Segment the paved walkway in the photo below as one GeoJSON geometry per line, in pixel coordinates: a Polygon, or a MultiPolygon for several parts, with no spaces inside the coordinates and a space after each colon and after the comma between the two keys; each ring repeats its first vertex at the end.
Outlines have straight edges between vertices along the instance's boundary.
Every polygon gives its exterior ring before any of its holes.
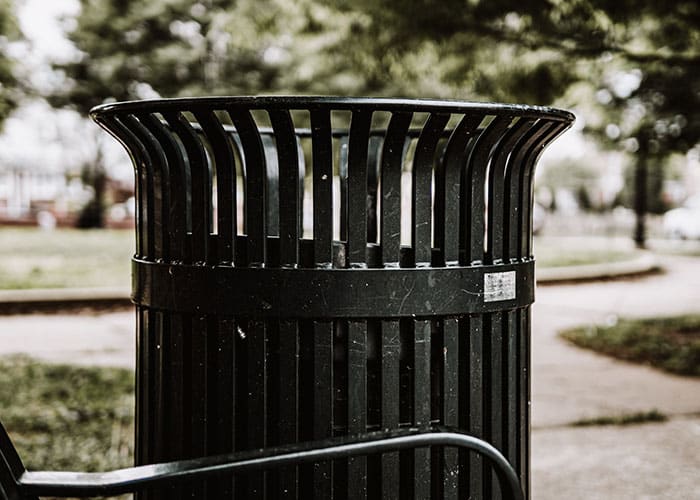
{"type": "Polygon", "coordinates": [[[532,372],[533,426],[532,458],[533,500],[685,499],[700,499],[700,380],[669,375],[647,367],[615,360],[573,347],[555,336],[558,330],[576,325],[614,321],[617,316],[637,317],[700,313],[700,258],[665,257],[660,260],[667,273],[622,281],[539,287],[533,313],[532,372]],[[655,409],[671,417],[668,422],[624,427],[612,426],[582,428],[564,426],[581,418],[617,415],[655,409]]]}
{"type": "MultiPolygon", "coordinates": [[[[581,324],[614,321],[617,315],[638,317],[700,312],[700,258],[664,257],[661,261],[667,273],[620,281],[538,287],[533,316],[532,368],[533,420],[533,499],[700,499],[700,380],[668,375],[650,368],[614,360],[572,347],[556,336],[558,329],[581,324]],[[671,417],[669,422],[625,427],[578,428],[566,425],[582,418],[614,415],[656,409],[671,417]]],[[[80,316],[60,315],[0,316],[0,354],[23,353],[52,361],[132,367],[134,358],[133,312],[112,313],[80,316]]]]}

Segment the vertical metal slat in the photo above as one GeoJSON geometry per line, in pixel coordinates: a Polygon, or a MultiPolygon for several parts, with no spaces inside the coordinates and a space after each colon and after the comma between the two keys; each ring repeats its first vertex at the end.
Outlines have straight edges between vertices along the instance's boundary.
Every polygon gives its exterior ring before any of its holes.
{"type": "MultiPolygon", "coordinates": [[[[332,322],[323,322],[314,322],[313,341],[314,406],[313,407],[314,439],[316,440],[332,437],[333,433],[333,329],[332,322]]],[[[332,483],[332,464],[328,462],[314,463],[314,498],[320,500],[332,500],[333,496],[332,483]]]]}
{"type": "Polygon", "coordinates": [[[333,203],[332,196],[333,171],[332,156],[333,152],[332,145],[330,111],[313,109],[310,113],[312,141],[313,175],[313,208],[314,258],[317,263],[330,265],[332,258],[333,203]]]}
{"type": "Polygon", "coordinates": [[[380,223],[382,255],[384,262],[399,262],[400,236],[401,206],[401,181],[404,146],[412,117],[412,113],[394,113],[389,123],[381,155],[381,168],[380,172],[381,184],[381,216],[380,223]]]}
{"type": "MultiPolygon", "coordinates": [[[[443,377],[441,395],[442,393],[442,424],[447,426],[456,428],[460,425],[459,418],[459,405],[460,391],[464,391],[465,387],[460,384],[460,360],[464,364],[460,350],[458,320],[453,318],[443,320],[443,377]]],[[[443,496],[444,500],[454,500],[458,499],[459,471],[458,451],[452,448],[444,448],[443,453],[443,467],[442,471],[443,496]]]]}
{"type": "Polygon", "coordinates": [[[464,157],[469,140],[476,130],[482,119],[481,115],[465,115],[449,137],[443,159],[437,167],[435,179],[436,186],[435,207],[435,223],[434,234],[435,246],[440,248],[445,262],[457,261],[459,256],[459,232],[455,230],[459,225],[460,189],[464,157]]]}
{"type": "MultiPolygon", "coordinates": [[[[431,368],[430,364],[431,354],[431,320],[416,320],[414,324],[413,377],[413,424],[418,427],[430,424],[431,416],[431,368]]],[[[418,500],[430,498],[431,492],[431,457],[429,448],[419,448],[414,451],[414,498],[418,500]]]]}
{"type": "Polygon", "coordinates": [[[352,115],[349,137],[348,156],[348,196],[349,200],[348,211],[348,264],[366,263],[367,223],[367,149],[372,113],[365,110],[355,110],[352,115]]]}
{"type": "Polygon", "coordinates": [[[299,254],[299,215],[301,207],[299,196],[299,152],[293,124],[289,111],[273,109],[268,111],[271,121],[275,136],[279,170],[279,205],[278,209],[280,245],[280,265],[285,266],[292,266],[298,264],[299,254]]]}
{"type": "Polygon", "coordinates": [[[205,135],[212,147],[216,170],[217,204],[217,231],[219,248],[217,248],[218,262],[227,263],[233,263],[235,254],[235,244],[237,208],[236,170],[234,153],[226,132],[212,110],[195,110],[194,115],[200,124],[205,135]]]}
{"type": "Polygon", "coordinates": [[[181,113],[164,112],[163,115],[182,142],[187,154],[187,164],[190,170],[192,223],[192,257],[195,262],[206,262],[208,257],[209,236],[211,232],[211,176],[205,150],[197,133],[181,113]]]}
{"type": "MultiPolygon", "coordinates": [[[[399,427],[399,389],[400,385],[399,374],[400,339],[399,322],[395,320],[383,320],[382,325],[382,343],[381,348],[382,370],[382,429],[395,429],[399,427]]],[[[399,452],[383,453],[382,460],[382,500],[399,500],[399,452]]]]}
{"type": "Polygon", "coordinates": [[[432,193],[433,169],[438,142],[450,118],[450,114],[431,114],[425,124],[418,139],[413,165],[412,201],[413,205],[412,243],[415,253],[415,262],[430,263],[432,258],[431,245],[432,193]]]}
{"type": "MultiPolygon", "coordinates": [[[[348,347],[347,351],[348,359],[348,433],[353,434],[364,433],[367,429],[367,327],[365,322],[351,321],[348,325],[348,347]]],[[[365,456],[348,458],[348,500],[358,500],[366,498],[367,490],[367,460],[365,456]]]]}
{"type": "Polygon", "coordinates": [[[263,146],[259,131],[249,111],[242,109],[230,107],[227,110],[239,134],[244,154],[245,190],[244,220],[245,231],[247,235],[247,253],[249,262],[256,265],[266,262],[266,239],[267,231],[266,213],[267,199],[265,182],[266,164],[263,146]]]}

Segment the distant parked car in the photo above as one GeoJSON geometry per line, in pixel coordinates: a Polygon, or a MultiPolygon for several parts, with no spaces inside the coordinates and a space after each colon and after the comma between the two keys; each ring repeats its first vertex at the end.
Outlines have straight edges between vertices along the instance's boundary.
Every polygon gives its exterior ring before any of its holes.
{"type": "Polygon", "coordinates": [[[688,198],[681,207],[667,211],[664,215],[663,220],[663,228],[664,232],[668,237],[684,239],[700,239],[700,194],[696,194],[688,198]]]}

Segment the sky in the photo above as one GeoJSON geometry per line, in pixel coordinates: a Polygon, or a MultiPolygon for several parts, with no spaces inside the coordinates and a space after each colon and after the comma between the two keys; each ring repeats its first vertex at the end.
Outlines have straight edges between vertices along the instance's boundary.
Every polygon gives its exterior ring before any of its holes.
{"type": "MultiPolygon", "coordinates": [[[[0,166],[57,173],[68,171],[79,172],[81,165],[95,155],[96,146],[99,142],[105,150],[107,167],[113,177],[129,181],[133,175],[129,157],[117,143],[86,117],[70,110],[55,110],[43,100],[35,99],[23,103],[5,122],[0,139],[0,166]],[[95,141],[86,141],[85,137],[95,136],[95,141]]],[[[18,12],[19,26],[29,42],[15,43],[10,47],[10,54],[22,61],[21,72],[37,89],[47,91],[62,81],[50,68],[51,62],[66,62],[79,56],[79,52],[66,38],[64,32],[65,22],[62,17],[70,18],[78,14],[80,3],[76,0],[22,0],[18,12]]]]}

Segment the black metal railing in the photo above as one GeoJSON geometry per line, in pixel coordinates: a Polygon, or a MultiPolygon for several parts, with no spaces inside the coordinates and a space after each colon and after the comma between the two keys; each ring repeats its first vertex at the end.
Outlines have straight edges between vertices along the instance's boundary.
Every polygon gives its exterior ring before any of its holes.
{"type": "Polygon", "coordinates": [[[0,423],[0,500],[33,500],[40,496],[63,497],[102,497],[138,492],[152,485],[170,484],[176,487],[199,478],[247,473],[306,463],[317,463],[328,460],[434,446],[454,447],[473,452],[483,456],[492,463],[500,481],[500,490],[504,497],[519,500],[524,499],[517,474],[500,452],[484,441],[454,430],[433,427],[429,428],[379,432],[265,449],[141,466],[104,472],[26,471],[4,428],[0,423]]]}

